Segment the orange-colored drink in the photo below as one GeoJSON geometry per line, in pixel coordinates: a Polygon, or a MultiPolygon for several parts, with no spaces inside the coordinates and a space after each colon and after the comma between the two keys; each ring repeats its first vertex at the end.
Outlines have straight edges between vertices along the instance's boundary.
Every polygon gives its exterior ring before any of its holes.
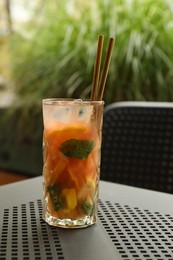
{"type": "Polygon", "coordinates": [[[66,227],[84,227],[95,223],[97,215],[98,191],[99,180],[100,158],[101,136],[103,101],[97,101],[68,100],[60,99],[44,99],[43,104],[44,134],[43,151],[44,149],[44,165],[43,170],[44,186],[43,217],[50,225],[66,227]]]}

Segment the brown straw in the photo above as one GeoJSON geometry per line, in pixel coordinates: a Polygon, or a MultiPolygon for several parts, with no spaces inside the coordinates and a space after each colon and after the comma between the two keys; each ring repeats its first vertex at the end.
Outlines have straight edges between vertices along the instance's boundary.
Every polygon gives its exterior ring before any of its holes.
{"type": "Polygon", "coordinates": [[[101,74],[100,83],[98,87],[98,91],[97,98],[95,98],[99,101],[102,100],[105,86],[106,81],[108,73],[110,63],[112,54],[112,52],[114,45],[115,40],[112,36],[109,40],[106,56],[104,62],[103,69],[101,74]]]}
{"type": "Polygon", "coordinates": [[[103,35],[99,35],[98,39],[98,43],[96,57],[94,69],[93,79],[92,86],[91,96],[91,100],[96,100],[97,98],[98,83],[99,81],[100,68],[102,55],[102,51],[103,47],[104,37],[103,35]]]}

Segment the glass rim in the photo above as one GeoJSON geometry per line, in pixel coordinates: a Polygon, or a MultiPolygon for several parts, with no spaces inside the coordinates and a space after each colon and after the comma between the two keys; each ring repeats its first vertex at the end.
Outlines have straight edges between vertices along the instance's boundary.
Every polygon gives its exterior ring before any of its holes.
{"type": "Polygon", "coordinates": [[[99,101],[93,101],[89,99],[85,99],[69,98],[44,98],[46,99],[42,99],[42,104],[45,105],[100,105],[104,104],[104,101],[103,100],[99,101]]]}

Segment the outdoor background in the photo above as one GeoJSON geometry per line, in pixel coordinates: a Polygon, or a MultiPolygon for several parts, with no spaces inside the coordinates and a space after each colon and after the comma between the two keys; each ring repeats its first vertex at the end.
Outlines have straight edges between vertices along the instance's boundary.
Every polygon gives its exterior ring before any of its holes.
{"type": "Polygon", "coordinates": [[[88,98],[90,94],[97,43],[98,34],[105,34],[104,56],[109,36],[114,36],[116,40],[112,59],[107,80],[104,98],[106,105],[113,102],[124,101],[173,101],[173,0],[167,0],[62,0],[37,1],[17,0],[1,0],[0,5],[0,135],[0,168],[10,168],[10,170],[25,172],[29,174],[40,174],[41,170],[42,123],[41,104],[42,98],[51,97],[65,97],[88,98]]]}

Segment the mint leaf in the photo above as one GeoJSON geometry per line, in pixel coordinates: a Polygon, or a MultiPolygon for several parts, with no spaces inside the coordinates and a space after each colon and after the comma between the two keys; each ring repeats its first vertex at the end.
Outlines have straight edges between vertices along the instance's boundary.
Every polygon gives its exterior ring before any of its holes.
{"type": "Polygon", "coordinates": [[[70,139],[61,144],[60,149],[60,150],[66,157],[71,158],[83,159],[87,158],[89,154],[90,154],[94,147],[94,142],[90,140],[84,140],[74,139],[70,139]]]}
{"type": "Polygon", "coordinates": [[[93,210],[93,207],[94,205],[87,202],[83,202],[82,208],[85,215],[91,215],[93,210]]]}
{"type": "Polygon", "coordinates": [[[50,184],[47,188],[48,193],[49,191],[51,201],[53,206],[54,210],[57,211],[61,209],[62,209],[63,205],[62,202],[59,197],[59,192],[58,188],[56,184],[50,184]]]}

